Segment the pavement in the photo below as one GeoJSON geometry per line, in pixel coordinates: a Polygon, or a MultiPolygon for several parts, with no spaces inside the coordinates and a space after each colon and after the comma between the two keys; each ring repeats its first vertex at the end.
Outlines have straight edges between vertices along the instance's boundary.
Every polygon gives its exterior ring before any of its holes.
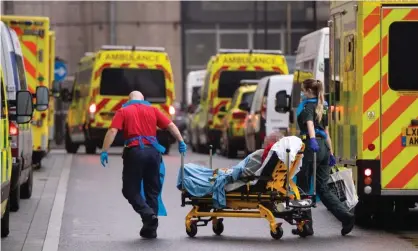
{"type": "MultiPolygon", "coordinates": [[[[190,207],[181,207],[180,194],[176,187],[177,174],[180,163],[179,154],[173,148],[169,156],[164,156],[166,167],[166,178],[163,189],[163,199],[168,212],[168,217],[160,217],[160,226],[158,230],[158,239],[152,240],[141,239],[138,233],[142,225],[140,217],[136,214],[121,193],[121,173],[122,167],[121,148],[112,149],[109,158],[109,165],[106,169],[101,166],[98,155],[86,155],[81,147],[77,155],[68,154],[62,149],[54,149],[43,161],[43,167],[34,174],[34,191],[31,199],[21,201],[21,209],[15,213],[11,213],[11,231],[10,236],[1,240],[2,251],[80,251],[181,250],[192,250],[207,251],[226,250],[230,251],[241,250],[334,250],[401,251],[418,250],[418,225],[413,229],[389,232],[379,229],[364,229],[357,226],[350,235],[344,237],[340,235],[341,226],[321,204],[313,210],[315,235],[304,239],[291,235],[291,225],[283,223],[284,235],[281,240],[272,240],[267,221],[263,219],[234,219],[228,218],[224,220],[225,230],[221,237],[214,235],[211,226],[199,227],[196,238],[189,238],[185,232],[184,219],[190,207]]],[[[239,159],[228,159],[215,155],[213,161],[213,168],[229,167],[239,162],[239,159]]],[[[208,164],[208,156],[188,152],[185,162],[208,164]]]]}

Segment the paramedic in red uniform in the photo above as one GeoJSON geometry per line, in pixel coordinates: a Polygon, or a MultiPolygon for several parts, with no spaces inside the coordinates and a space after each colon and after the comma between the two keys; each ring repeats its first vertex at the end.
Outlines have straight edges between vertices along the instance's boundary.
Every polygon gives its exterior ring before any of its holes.
{"type": "Polygon", "coordinates": [[[105,163],[108,163],[108,156],[107,152],[114,140],[118,130],[122,130],[125,141],[125,145],[122,156],[123,160],[123,168],[122,179],[123,183],[122,192],[124,196],[132,206],[135,211],[142,217],[143,226],[139,234],[145,238],[157,238],[158,217],[158,199],[161,189],[160,178],[159,174],[161,159],[161,154],[165,152],[165,148],[159,144],[156,138],[156,132],[157,126],[162,129],[168,129],[173,136],[179,141],[179,151],[182,155],[186,152],[187,148],[177,127],[162,113],[157,108],[153,107],[147,102],[139,91],[132,91],[129,96],[129,101],[122,108],[117,111],[107,132],[103,144],[101,158],[101,163],[105,168],[105,163]],[[140,185],[141,179],[143,183],[145,199],[141,196],[140,185]]]}

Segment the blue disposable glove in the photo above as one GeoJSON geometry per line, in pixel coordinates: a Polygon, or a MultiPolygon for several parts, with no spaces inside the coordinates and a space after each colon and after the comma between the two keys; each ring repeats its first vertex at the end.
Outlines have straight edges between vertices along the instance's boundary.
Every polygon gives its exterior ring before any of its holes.
{"type": "Polygon", "coordinates": [[[336,160],[334,156],[332,155],[330,155],[329,164],[329,166],[333,167],[334,165],[335,167],[336,161],[336,160]]]}
{"type": "Polygon", "coordinates": [[[183,142],[185,141],[180,141],[178,145],[179,152],[181,153],[185,153],[187,150],[187,145],[183,142]]]}
{"type": "Polygon", "coordinates": [[[106,152],[102,152],[100,156],[100,159],[101,163],[103,166],[103,167],[107,166],[105,164],[105,161],[107,165],[108,161],[108,153],[106,152]]]}
{"type": "Polygon", "coordinates": [[[311,147],[312,151],[317,152],[319,151],[319,146],[317,141],[316,138],[310,138],[310,149],[311,147]]]}

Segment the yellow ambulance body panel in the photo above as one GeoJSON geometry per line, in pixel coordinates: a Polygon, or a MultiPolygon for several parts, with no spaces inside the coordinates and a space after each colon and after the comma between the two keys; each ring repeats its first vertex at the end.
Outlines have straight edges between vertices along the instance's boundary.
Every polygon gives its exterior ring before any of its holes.
{"type": "MultiPolygon", "coordinates": [[[[67,131],[66,146],[68,152],[76,152],[80,144],[85,144],[87,153],[94,153],[97,147],[101,147],[106,132],[116,111],[121,108],[123,104],[127,102],[129,93],[134,90],[141,91],[148,102],[160,109],[170,120],[174,112],[173,102],[175,98],[173,74],[170,59],[163,48],[122,46],[103,46],[98,52],[86,54],[79,62],[72,94],[72,104],[67,116],[67,131]]],[[[168,149],[174,140],[167,130],[158,130],[157,137],[160,143],[168,149]]],[[[122,135],[118,134],[115,145],[123,145],[122,135]]]]}
{"type": "Polygon", "coordinates": [[[206,142],[201,142],[203,145],[208,144],[212,144],[215,148],[219,148],[222,124],[222,120],[226,112],[225,108],[230,104],[233,95],[240,85],[240,81],[246,79],[256,80],[266,76],[279,74],[288,75],[288,68],[286,60],[281,51],[265,50],[253,50],[227,49],[221,49],[218,53],[209,60],[204,84],[201,94],[202,119],[199,123],[198,129],[199,133],[205,135],[206,142]]]}
{"type": "Polygon", "coordinates": [[[355,181],[360,200],[355,213],[362,216],[369,216],[379,210],[385,210],[376,200],[383,201],[390,207],[395,202],[395,207],[402,208],[412,207],[418,200],[418,80],[416,64],[410,63],[415,61],[418,54],[418,2],[402,1],[331,1],[330,34],[330,96],[329,101],[331,106],[330,127],[335,155],[340,164],[353,167],[355,181]]]}
{"type": "MultiPolygon", "coordinates": [[[[16,32],[19,38],[23,52],[28,88],[31,93],[35,94],[37,86],[44,86],[51,89],[52,79],[54,75],[50,68],[51,43],[50,38],[50,21],[48,17],[24,16],[2,15],[1,20],[16,32]]],[[[32,126],[33,148],[33,163],[39,165],[42,159],[47,153],[49,146],[49,118],[51,113],[48,110],[44,111],[39,111],[35,110],[33,115],[32,126]]],[[[50,103],[49,108],[54,106],[50,103]]]]}

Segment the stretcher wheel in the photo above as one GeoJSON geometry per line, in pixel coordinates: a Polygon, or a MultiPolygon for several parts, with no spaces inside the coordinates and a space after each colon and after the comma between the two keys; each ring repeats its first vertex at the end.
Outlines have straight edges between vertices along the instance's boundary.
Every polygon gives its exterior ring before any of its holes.
{"type": "Polygon", "coordinates": [[[276,233],[273,233],[271,230],[270,233],[272,238],[277,240],[282,238],[282,237],[284,233],[283,228],[281,226],[277,225],[276,228],[276,233]]]}
{"type": "Polygon", "coordinates": [[[187,228],[186,226],[186,232],[189,237],[195,237],[197,233],[197,224],[196,222],[192,222],[190,226],[190,232],[187,228]]]}
{"type": "Polygon", "coordinates": [[[219,236],[220,235],[223,233],[224,229],[223,221],[222,219],[218,219],[215,224],[212,225],[212,229],[215,234],[219,236]]]}

